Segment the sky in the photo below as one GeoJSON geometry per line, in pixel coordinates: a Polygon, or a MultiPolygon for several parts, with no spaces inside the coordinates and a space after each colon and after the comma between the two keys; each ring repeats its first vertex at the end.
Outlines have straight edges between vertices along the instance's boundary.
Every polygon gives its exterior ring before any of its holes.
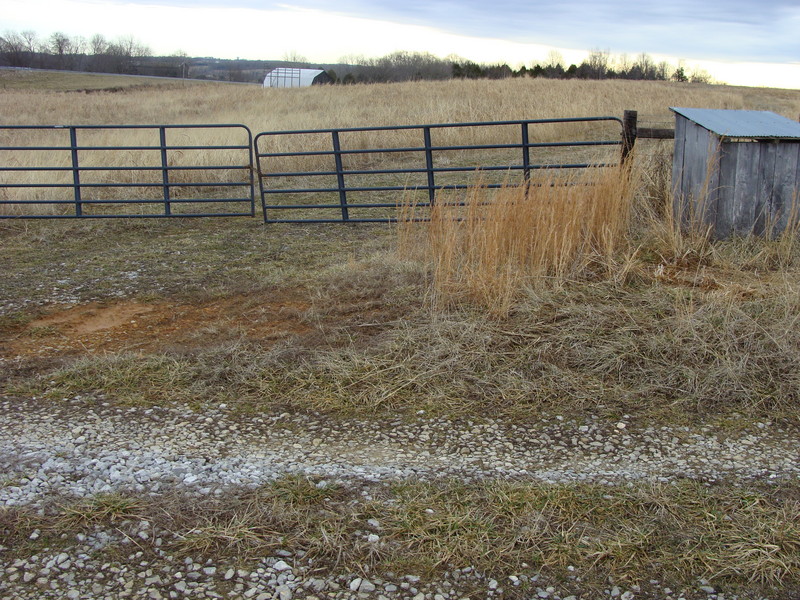
{"type": "Polygon", "coordinates": [[[131,35],[151,48],[155,54],[167,55],[182,51],[190,55],[224,58],[280,59],[294,53],[318,63],[334,63],[347,56],[377,57],[399,50],[429,52],[443,58],[452,54],[483,63],[505,62],[515,67],[544,61],[552,49],[559,51],[567,63],[579,63],[593,48],[632,57],[645,51],[658,61],[684,65],[688,73],[697,67],[706,71],[716,80],[731,84],[800,89],[800,0],[526,0],[288,0],[280,3],[267,0],[2,0],[0,7],[0,32],[32,30],[45,38],[55,31],[89,38],[97,32],[110,39],[131,35]]]}

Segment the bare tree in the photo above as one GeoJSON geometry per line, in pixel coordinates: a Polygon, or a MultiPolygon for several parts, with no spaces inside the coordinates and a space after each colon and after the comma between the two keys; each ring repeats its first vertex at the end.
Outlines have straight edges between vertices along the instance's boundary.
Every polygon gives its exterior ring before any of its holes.
{"type": "Polygon", "coordinates": [[[24,41],[26,51],[32,54],[41,51],[41,43],[39,40],[37,33],[31,30],[26,30],[21,33],[21,36],[24,41]]]}
{"type": "Polygon", "coordinates": [[[0,54],[4,63],[9,66],[16,67],[26,66],[25,41],[18,33],[9,31],[4,34],[0,39],[0,54]]]}
{"type": "Polygon", "coordinates": [[[666,81],[670,78],[672,66],[666,61],[662,61],[657,64],[656,69],[656,78],[660,80],[666,81]]]}
{"type": "Polygon", "coordinates": [[[629,56],[625,53],[618,55],[614,61],[615,70],[620,76],[627,77],[631,69],[632,64],[629,56]]]}
{"type": "Polygon", "coordinates": [[[62,32],[54,32],[49,39],[50,50],[53,54],[58,56],[61,61],[63,61],[63,57],[68,53],[71,43],[69,36],[62,32]]]}
{"type": "Polygon", "coordinates": [[[656,66],[652,58],[646,53],[642,53],[637,56],[636,60],[631,70],[632,78],[635,79],[645,79],[649,80],[656,79],[656,66]]]}
{"type": "Polygon", "coordinates": [[[703,83],[708,84],[712,82],[711,76],[708,72],[701,68],[695,67],[692,71],[689,76],[689,81],[692,83],[703,83]]]}
{"type": "Polygon", "coordinates": [[[291,64],[291,66],[299,67],[308,64],[308,59],[297,51],[295,50],[291,50],[284,53],[283,60],[291,64]]]}
{"type": "Polygon", "coordinates": [[[546,67],[555,68],[561,67],[563,70],[565,63],[563,56],[559,51],[555,50],[550,50],[547,56],[546,67]]]}
{"type": "Polygon", "coordinates": [[[95,34],[90,41],[90,45],[91,53],[96,56],[101,55],[106,53],[108,49],[108,43],[105,37],[101,34],[95,34]]]}
{"type": "Polygon", "coordinates": [[[587,75],[592,78],[601,79],[605,78],[608,71],[610,55],[610,51],[608,50],[593,49],[587,58],[584,63],[587,67],[587,75]]]}

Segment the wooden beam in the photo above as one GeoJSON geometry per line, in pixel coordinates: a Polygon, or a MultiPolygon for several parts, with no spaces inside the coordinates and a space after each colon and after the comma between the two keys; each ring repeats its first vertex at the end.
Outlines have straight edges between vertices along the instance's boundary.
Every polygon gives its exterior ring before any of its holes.
{"type": "Polygon", "coordinates": [[[637,131],[637,137],[641,138],[658,139],[674,139],[675,135],[674,129],[649,128],[639,127],[637,131]]]}

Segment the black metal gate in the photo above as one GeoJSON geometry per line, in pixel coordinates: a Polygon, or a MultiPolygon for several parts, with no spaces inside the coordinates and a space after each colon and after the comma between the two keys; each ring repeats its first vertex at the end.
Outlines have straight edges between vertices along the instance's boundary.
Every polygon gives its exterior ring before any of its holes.
{"type": "Polygon", "coordinates": [[[236,124],[195,124],[191,125],[43,126],[0,126],[0,218],[113,218],[255,216],[255,201],[252,136],[247,126],[236,124]]]}
{"type": "Polygon", "coordinates": [[[262,132],[255,137],[255,150],[264,220],[269,223],[393,222],[398,219],[398,206],[411,202],[416,207],[431,207],[442,190],[462,190],[478,183],[489,188],[513,185],[530,184],[534,173],[541,171],[608,168],[619,165],[625,151],[622,120],[615,117],[570,118],[379,127],[262,132]]]}

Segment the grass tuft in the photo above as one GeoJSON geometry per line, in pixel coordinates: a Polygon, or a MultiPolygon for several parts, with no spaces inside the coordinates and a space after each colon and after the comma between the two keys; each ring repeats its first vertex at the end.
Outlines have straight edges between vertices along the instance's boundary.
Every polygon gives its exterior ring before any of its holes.
{"type": "MultiPolygon", "coordinates": [[[[468,190],[465,198],[442,198],[431,212],[430,223],[403,225],[421,230],[416,237],[403,230],[402,241],[417,237],[423,240],[425,259],[431,265],[435,298],[439,306],[451,306],[465,299],[474,301],[494,315],[505,317],[526,288],[540,288],[544,284],[560,283],[582,275],[599,265],[607,272],[618,266],[612,259],[626,240],[631,209],[632,191],[630,170],[624,168],[610,168],[601,173],[588,173],[581,176],[548,176],[529,185],[488,188],[479,183],[468,190]]],[[[408,243],[402,243],[400,251],[408,251],[408,243]]]]}

